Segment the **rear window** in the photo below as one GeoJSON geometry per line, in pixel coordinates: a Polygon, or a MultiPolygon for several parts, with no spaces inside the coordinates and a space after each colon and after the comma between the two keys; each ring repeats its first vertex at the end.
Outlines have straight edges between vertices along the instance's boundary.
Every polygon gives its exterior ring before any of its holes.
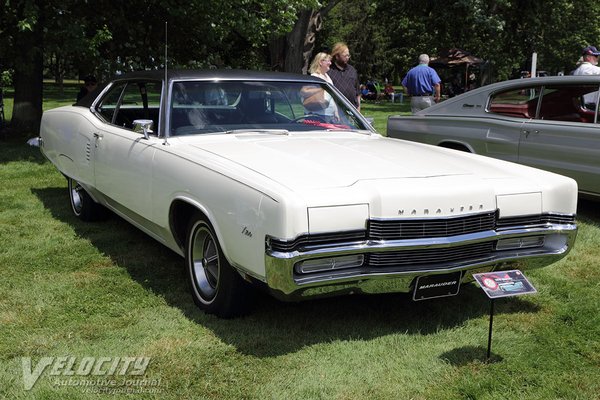
{"type": "Polygon", "coordinates": [[[497,93],[491,97],[488,110],[492,113],[514,118],[591,123],[597,122],[598,94],[599,89],[598,85],[566,85],[552,85],[525,87],[497,93]]]}

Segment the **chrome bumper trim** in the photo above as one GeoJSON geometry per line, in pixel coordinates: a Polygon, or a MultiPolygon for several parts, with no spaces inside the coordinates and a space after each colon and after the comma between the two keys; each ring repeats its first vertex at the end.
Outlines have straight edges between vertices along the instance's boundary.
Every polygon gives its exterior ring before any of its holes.
{"type": "MultiPolygon", "coordinates": [[[[577,231],[577,224],[555,224],[537,228],[519,227],[509,230],[481,232],[450,237],[385,241],[368,240],[300,251],[280,252],[267,250],[265,255],[266,277],[267,284],[281,298],[304,298],[350,292],[376,293],[395,292],[409,292],[414,279],[419,276],[457,271],[466,271],[475,269],[479,272],[511,268],[517,264],[520,269],[538,268],[552,263],[567,255],[573,245],[577,231]],[[294,265],[302,260],[357,254],[396,252],[407,250],[427,250],[439,248],[448,248],[485,242],[495,242],[502,239],[522,238],[532,236],[543,236],[547,239],[543,247],[528,248],[494,251],[484,260],[461,260],[441,265],[421,266],[414,269],[387,267],[378,269],[367,266],[353,269],[328,271],[319,273],[300,275],[294,272],[294,265]]],[[[471,274],[463,273],[463,282],[471,280],[471,274]]]]}

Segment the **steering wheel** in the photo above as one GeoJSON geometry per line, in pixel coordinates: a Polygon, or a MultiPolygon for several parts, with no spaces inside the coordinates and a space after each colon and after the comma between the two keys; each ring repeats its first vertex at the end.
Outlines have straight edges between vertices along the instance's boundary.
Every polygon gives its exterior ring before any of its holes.
{"type": "Polygon", "coordinates": [[[327,123],[326,119],[322,116],[317,114],[307,114],[300,116],[291,120],[290,122],[299,122],[299,121],[313,118],[323,123],[327,123]]]}

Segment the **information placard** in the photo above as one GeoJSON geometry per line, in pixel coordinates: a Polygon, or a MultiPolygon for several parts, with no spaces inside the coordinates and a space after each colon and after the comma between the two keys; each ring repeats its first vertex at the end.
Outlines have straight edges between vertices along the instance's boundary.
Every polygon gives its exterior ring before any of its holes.
{"type": "Polygon", "coordinates": [[[508,271],[498,271],[483,273],[473,274],[473,276],[490,299],[505,297],[536,293],[537,291],[520,270],[510,270],[508,271]]]}

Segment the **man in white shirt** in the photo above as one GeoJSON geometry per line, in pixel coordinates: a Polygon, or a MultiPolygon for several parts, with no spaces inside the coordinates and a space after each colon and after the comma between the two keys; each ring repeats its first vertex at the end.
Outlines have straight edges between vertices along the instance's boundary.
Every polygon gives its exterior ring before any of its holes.
{"type": "Polygon", "coordinates": [[[598,62],[598,56],[600,56],[600,52],[593,46],[589,46],[583,49],[582,57],[583,61],[579,67],[573,72],[573,75],[600,75],[600,67],[597,66],[598,62]]]}
{"type": "MultiPolygon", "coordinates": [[[[582,62],[578,68],[573,73],[573,75],[600,75],[600,67],[597,66],[598,62],[598,56],[600,56],[600,50],[599,52],[595,46],[589,46],[583,49],[582,58],[582,62]]],[[[598,101],[599,93],[595,92],[588,93],[583,96],[584,100],[584,105],[586,108],[595,110],[598,101]]]]}

